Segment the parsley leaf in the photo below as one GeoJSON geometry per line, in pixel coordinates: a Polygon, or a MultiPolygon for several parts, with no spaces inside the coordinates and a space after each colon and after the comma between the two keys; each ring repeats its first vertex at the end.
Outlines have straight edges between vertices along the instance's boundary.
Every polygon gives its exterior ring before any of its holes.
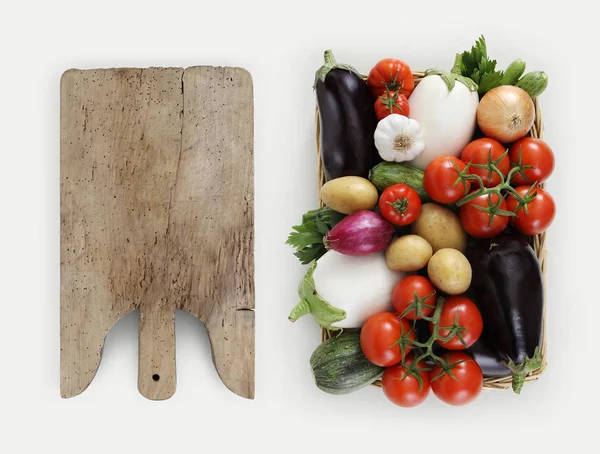
{"type": "Polygon", "coordinates": [[[292,227],[292,231],[289,235],[286,244],[293,246],[297,251],[293,254],[300,260],[302,264],[308,264],[314,260],[318,259],[328,251],[323,244],[323,237],[340,221],[346,216],[334,211],[327,207],[318,209],[309,211],[303,215],[301,224],[292,227]]]}
{"type": "Polygon", "coordinates": [[[478,86],[478,93],[481,98],[487,91],[500,85],[503,77],[503,71],[496,71],[496,60],[490,60],[488,57],[486,43],[483,35],[475,42],[470,51],[466,51],[457,56],[453,72],[469,78],[475,82],[478,86]]]}

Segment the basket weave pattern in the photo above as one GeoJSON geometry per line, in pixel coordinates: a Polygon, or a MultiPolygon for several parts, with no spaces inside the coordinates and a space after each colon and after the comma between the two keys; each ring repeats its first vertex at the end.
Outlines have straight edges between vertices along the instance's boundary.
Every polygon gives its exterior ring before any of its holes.
{"type": "MultiPolygon", "coordinates": [[[[544,233],[529,238],[531,244],[540,263],[544,280],[544,287],[545,289],[546,261],[546,234],[544,233]]],[[[527,375],[525,381],[527,383],[538,379],[546,368],[547,364],[546,359],[546,337],[545,320],[546,304],[544,304],[544,319],[542,333],[541,355],[542,359],[541,367],[527,375]]],[[[324,170],[322,166],[322,162],[320,150],[320,129],[319,114],[317,109],[316,116],[316,138],[318,186],[319,190],[326,181],[324,170]]],[[[489,389],[504,390],[511,389],[512,377],[509,375],[500,377],[492,377],[484,378],[483,389],[489,389]]],[[[542,113],[537,98],[533,99],[535,110],[535,118],[533,126],[530,132],[531,137],[543,139],[543,128],[542,113]]],[[[415,87],[425,74],[421,71],[414,71],[415,87]]],[[[322,329],[322,341],[329,339],[334,333],[326,329],[322,329]]],[[[374,384],[376,386],[381,386],[381,381],[377,380],[374,384]]],[[[319,207],[323,206],[319,199],[319,207]]],[[[546,185],[542,184],[542,188],[546,185]]]]}

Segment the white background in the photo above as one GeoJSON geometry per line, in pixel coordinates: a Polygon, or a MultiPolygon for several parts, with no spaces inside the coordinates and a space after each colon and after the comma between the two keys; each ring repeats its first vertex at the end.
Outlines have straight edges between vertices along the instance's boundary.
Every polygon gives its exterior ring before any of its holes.
{"type": "Polygon", "coordinates": [[[0,195],[2,202],[0,273],[0,390],[0,453],[21,453],[58,448],[62,453],[261,452],[359,452],[449,449],[476,452],[581,447],[595,439],[599,382],[597,267],[597,196],[599,75],[597,18],[583,2],[517,1],[330,2],[188,1],[2,1],[0,5],[0,195]],[[343,398],[323,394],[313,384],[307,359],[319,342],[318,328],[308,316],[292,325],[286,317],[296,300],[296,286],[304,271],[284,242],[291,226],[316,203],[312,80],[325,48],[332,48],[340,62],[351,63],[364,73],[380,58],[392,56],[404,59],[415,69],[452,66],[454,53],[468,48],[481,32],[487,37],[489,53],[504,67],[517,56],[527,60],[528,70],[544,69],[551,81],[542,98],[547,140],[556,152],[557,168],[548,186],[558,203],[558,214],[549,234],[548,291],[548,370],[539,382],[525,387],[521,397],[508,392],[486,392],[470,406],[458,408],[445,406],[432,395],[424,405],[411,410],[394,407],[373,387],[343,398]],[[149,402],[137,392],[137,317],[132,313],[116,325],[107,338],[103,362],[91,387],[78,397],[63,401],[59,396],[59,78],[65,69],[122,66],[187,66],[202,64],[243,66],[253,74],[255,91],[256,265],[256,399],[252,402],[233,395],[221,384],[213,368],[203,325],[186,315],[177,315],[178,390],[173,398],[163,402],[149,402]]]}

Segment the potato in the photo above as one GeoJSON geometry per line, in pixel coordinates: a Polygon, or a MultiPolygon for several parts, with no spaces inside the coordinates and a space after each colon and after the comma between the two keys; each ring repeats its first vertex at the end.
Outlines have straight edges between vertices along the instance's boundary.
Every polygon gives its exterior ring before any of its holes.
{"type": "Polygon", "coordinates": [[[449,209],[433,203],[427,203],[422,205],[421,214],[412,225],[411,229],[413,233],[422,237],[431,244],[434,253],[443,248],[449,248],[464,251],[466,247],[467,240],[467,236],[461,224],[458,216],[449,209]]]}
{"type": "Polygon", "coordinates": [[[425,267],[432,256],[432,246],[426,240],[419,236],[415,235],[406,235],[395,239],[386,250],[386,263],[389,268],[395,271],[416,271],[425,267]]]}
{"type": "Polygon", "coordinates": [[[329,181],[322,186],[320,193],[320,197],[324,204],[335,211],[345,214],[350,214],[362,210],[370,210],[378,203],[378,193],[376,187],[368,180],[362,177],[350,176],[333,179],[329,181]]]}
{"type": "Polygon", "coordinates": [[[428,276],[436,288],[450,295],[456,295],[464,293],[469,287],[472,279],[472,271],[470,263],[464,255],[456,249],[442,248],[437,251],[430,259],[428,265],[428,276]]]}

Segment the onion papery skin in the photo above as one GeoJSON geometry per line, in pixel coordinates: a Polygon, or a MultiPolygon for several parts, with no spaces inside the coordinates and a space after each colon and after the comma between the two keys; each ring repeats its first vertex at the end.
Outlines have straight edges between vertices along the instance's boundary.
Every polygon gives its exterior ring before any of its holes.
{"type": "Polygon", "coordinates": [[[535,107],[531,98],[523,89],[513,86],[499,86],[486,93],[479,103],[477,111],[477,123],[485,136],[506,144],[511,143],[527,135],[533,125],[535,117],[535,107]]]}
{"type": "Polygon", "coordinates": [[[362,210],[348,216],[341,221],[329,232],[325,235],[324,242],[325,247],[346,255],[356,256],[367,255],[385,250],[390,243],[394,234],[394,227],[380,215],[374,212],[366,210],[362,210]]]}

